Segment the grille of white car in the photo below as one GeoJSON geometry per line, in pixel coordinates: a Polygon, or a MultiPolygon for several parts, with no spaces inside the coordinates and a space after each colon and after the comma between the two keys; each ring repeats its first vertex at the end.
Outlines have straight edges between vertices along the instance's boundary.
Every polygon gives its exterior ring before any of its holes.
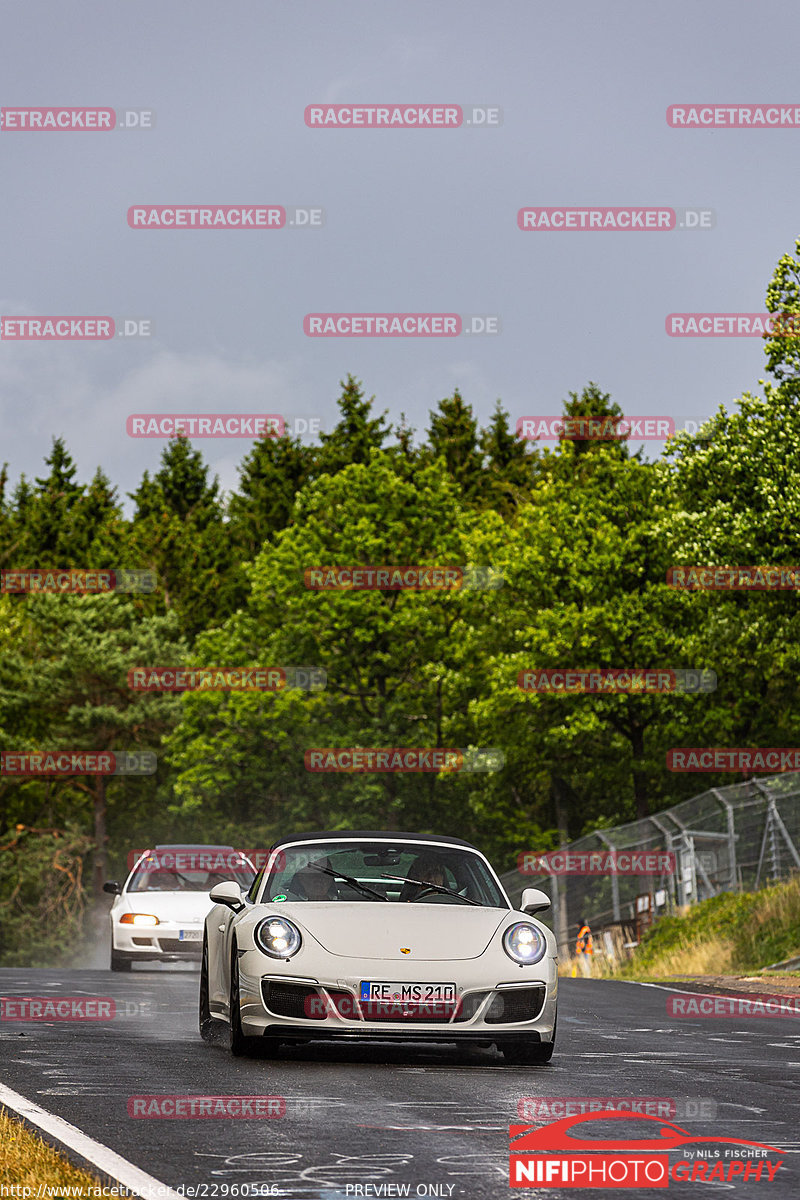
{"type": "Polygon", "coordinates": [[[535,1019],[541,1011],[545,1001],[546,991],[544,984],[540,984],[527,988],[511,988],[507,990],[497,991],[484,1018],[487,1024],[515,1023],[535,1019]]]}

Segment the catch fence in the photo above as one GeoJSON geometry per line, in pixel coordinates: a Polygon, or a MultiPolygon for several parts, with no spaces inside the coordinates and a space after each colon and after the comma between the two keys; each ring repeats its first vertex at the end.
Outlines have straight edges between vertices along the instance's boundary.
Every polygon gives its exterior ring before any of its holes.
{"type": "Polygon", "coordinates": [[[638,942],[644,929],[660,916],[727,891],[750,891],[800,870],[800,772],[792,772],[708,790],[669,809],[625,825],[593,832],[561,848],[566,852],[665,851],[674,853],[674,871],[657,875],[587,874],[524,874],[517,869],[505,873],[501,878],[512,901],[518,905],[524,887],[537,887],[551,897],[552,910],[546,915],[557,937],[560,955],[572,954],[578,928],[585,920],[591,927],[597,944],[599,933],[604,936],[597,949],[611,957],[624,956],[625,949],[638,942]]]}

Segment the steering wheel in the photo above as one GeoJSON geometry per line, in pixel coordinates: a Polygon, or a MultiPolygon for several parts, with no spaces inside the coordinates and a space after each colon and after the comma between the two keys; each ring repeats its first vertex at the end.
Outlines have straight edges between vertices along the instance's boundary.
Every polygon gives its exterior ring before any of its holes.
{"type": "MultiPolygon", "coordinates": [[[[422,888],[414,898],[414,902],[418,901],[422,896],[431,891],[435,895],[447,895],[447,893],[438,892],[438,888],[426,887],[422,888]]],[[[466,888],[461,888],[456,894],[466,899],[466,888]]]]}

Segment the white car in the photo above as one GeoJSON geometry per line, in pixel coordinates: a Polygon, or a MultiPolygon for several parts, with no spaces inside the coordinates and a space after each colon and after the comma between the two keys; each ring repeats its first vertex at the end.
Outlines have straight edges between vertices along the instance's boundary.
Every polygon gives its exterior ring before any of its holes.
{"type": "Polygon", "coordinates": [[[554,934],[531,915],[550,907],[549,897],[534,888],[523,892],[520,911],[514,909],[486,857],[465,841],[448,837],[380,832],[332,832],[295,835],[274,843],[267,862],[245,896],[235,880],[219,884],[209,893],[215,904],[206,918],[202,952],[199,1012],[200,1033],[206,1041],[217,1041],[227,1027],[233,1054],[272,1053],[281,1042],[302,1043],[317,1039],[494,1043],[511,1063],[544,1063],[552,1057],[556,1033],[557,951],[554,934]]]}
{"type": "Polygon", "coordinates": [[[116,896],[110,911],[111,935],[110,967],[112,971],[130,971],[133,962],[155,960],[165,962],[200,962],[203,933],[203,921],[210,908],[209,889],[224,880],[235,880],[237,886],[250,887],[256,873],[249,859],[230,847],[195,845],[168,846],[163,844],[143,853],[136,862],[124,886],[113,880],[104,883],[104,891],[116,896]]]}

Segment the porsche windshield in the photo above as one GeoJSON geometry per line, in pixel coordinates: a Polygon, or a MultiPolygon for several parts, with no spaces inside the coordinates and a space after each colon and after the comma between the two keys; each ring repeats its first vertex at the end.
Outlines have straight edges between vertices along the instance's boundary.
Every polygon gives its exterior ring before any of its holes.
{"type": "Polygon", "coordinates": [[[478,855],[462,848],[422,843],[391,843],[361,841],[296,844],[282,848],[268,879],[261,902],[334,901],[385,903],[412,903],[468,905],[502,908],[508,907],[486,865],[478,855]]]}

